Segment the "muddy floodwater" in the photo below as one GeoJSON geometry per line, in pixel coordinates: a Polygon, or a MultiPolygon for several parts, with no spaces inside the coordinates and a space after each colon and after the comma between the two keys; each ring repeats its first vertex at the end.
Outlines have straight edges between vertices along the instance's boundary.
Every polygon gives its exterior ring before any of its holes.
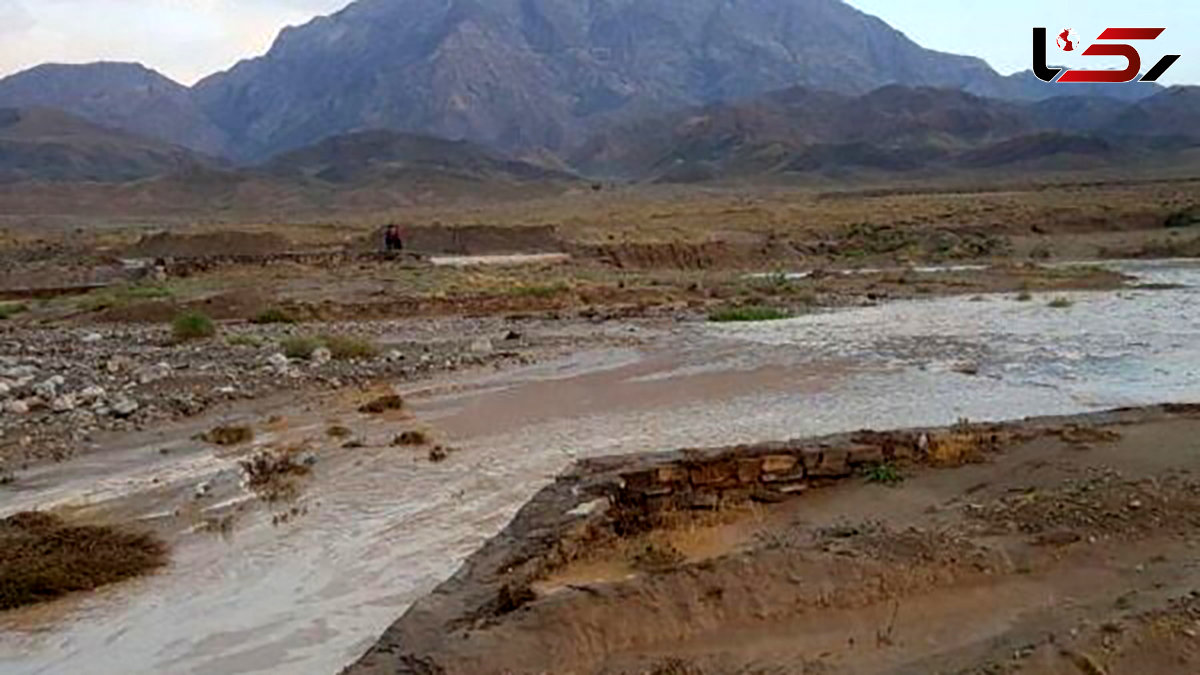
{"type": "MultiPolygon", "coordinates": [[[[261,445],[318,437],[332,418],[350,426],[367,447],[323,451],[290,519],[278,523],[279,507],[244,508],[226,532],[176,532],[171,565],[160,574],[61,602],[0,615],[0,673],[334,673],[358,656],[410,603],[450,575],[464,557],[502,527],[524,501],[576,457],[781,438],[869,427],[881,428],[1074,412],[1168,401],[1200,401],[1200,266],[1190,262],[1122,263],[1119,268],[1167,289],[1061,293],[1021,302],[1010,296],[960,297],[898,302],[758,324],[687,324],[673,327],[631,326],[649,337],[644,349],[587,351],[568,358],[498,373],[470,374],[401,386],[417,419],[459,450],[436,465],[414,450],[387,446],[397,422],[356,416],[349,401],[266,401],[243,413],[251,421],[280,416],[255,441],[261,445]],[[1049,300],[1062,296],[1073,304],[1051,308],[1049,300]]],[[[23,473],[16,487],[0,493],[0,513],[48,507],[155,523],[195,510],[223,513],[250,498],[238,485],[236,457],[188,439],[212,418],[112,440],[109,450],[23,473]],[[194,488],[202,482],[214,485],[214,496],[197,505],[194,488]]]]}

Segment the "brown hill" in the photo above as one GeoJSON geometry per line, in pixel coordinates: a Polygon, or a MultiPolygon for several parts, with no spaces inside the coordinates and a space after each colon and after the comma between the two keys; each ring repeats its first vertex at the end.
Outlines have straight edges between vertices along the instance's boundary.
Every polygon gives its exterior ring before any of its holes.
{"type": "Polygon", "coordinates": [[[0,108],[0,182],[34,181],[77,182],[81,181],[120,182],[184,171],[209,164],[210,160],[184,148],[102,127],[57,110],[40,108],[0,108]]]}
{"type": "Polygon", "coordinates": [[[949,171],[965,168],[992,168],[1019,164],[1025,169],[1088,168],[1187,149],[1197,144],[1200,132],[1183,133],[1196,114],[1190,96],[1169,91],[1134,104],[1105,98],[1089,97],[1023,102],[983,98],[956,90],[891,86],[859,96],[794,88],[754,98],[691,109],[618,127],[599,134],[569,153],[570,162],[583,173],[674,182],[746,177],[767,174],[817,172],[846,178],[859,170],[876,172],[949,171]]]}

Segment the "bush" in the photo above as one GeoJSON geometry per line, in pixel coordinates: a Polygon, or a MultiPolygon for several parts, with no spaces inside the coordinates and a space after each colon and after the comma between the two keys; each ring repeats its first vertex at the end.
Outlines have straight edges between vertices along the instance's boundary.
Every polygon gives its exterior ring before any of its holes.
{"type": "Polygon", "coordinates": [[[259,313],[251,321],[256,324],[291,324],[296,323],[296,319],[285,310],[278,308],[271,308],[259,313]]]}
{"type": "Polygon", "coordinates": [[[1023,302],[1031,301],[1033,296],[1029,291],[1022,291],[1016,296],[1016,300],[1023,302]]]}
{"type": "Polygon", "coordinates": [[[761,306],[745,306],[743,307],[732,307],[715,310],[709,314],[709,321],[718,322],[741,322],[764,321],[787,319],[790,315],[785,311],[777,308],[761,306]]]}
{"type": "Polygon", "coordinates": [[[25,304],[19,303],[2,303],[0,306],[0,320],[6,320],[16,315],[24,312],[28,310],[28,308],[25,304]]]}
{"type": "Polygon", "coordinates": [[[334,359],[343,360],[361,358],[372,358],[378,355],[379,351],[378,347],[371,341],[346,335],[327,334],[320,337],[320,341],[330,352],[334,359]]]}
{"type": "Polygon", "coordinates": [[[70,526],[55,515],[38,512],[22,512],[0,520],[0,610],[47,601],[71,592],[89,590],[148,572],[166,563],[167,547],[153,535],[125,532],[105,526],[70,526]]]}
{"type": "Polygon", "coordinates": [[[313,352],[322,345],[321,341],[315,337],[307,336],[293,336],[284,339],[281,343],[282,350],[284,355],[291,359],[307,359],[311,358],[313,352]]]}
{"type": "Polygon", "coordinates": [[[172,331],[176,340],[182,341],[207,338],[213,337],[216,333],[216,327],[212,319],[201,313],[188,313],[176,317],[172,323],[172,331]]]}
{"type": "Polygon", "coordinates": [[[1072,307],[1074,303],[1070,299],[1063,297],[1057,297],[1047,304],[1052,308],[1067,308],[1072,307]]]}
{"type": "Polygon", "coordinates": [[[867,482],[888,485],[895,485],[901,483],[904,479],[900,472],[893,464],[887,463],[881,463],[873,466],[865,471],[867,482]]]}

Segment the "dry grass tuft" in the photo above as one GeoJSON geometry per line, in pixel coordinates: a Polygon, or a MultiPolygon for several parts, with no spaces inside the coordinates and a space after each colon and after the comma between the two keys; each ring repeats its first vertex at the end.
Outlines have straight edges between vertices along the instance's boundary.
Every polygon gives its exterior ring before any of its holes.
{"type": "Polygon", "coordinates": [[[38,512],[21,512],[0,521],[0,611],[50,600],[72,592],[90,590],[149,572],[167,563],[166,545],[150,534],[126,532],[107,526],[71,526],[55,515],[38,512]]]}

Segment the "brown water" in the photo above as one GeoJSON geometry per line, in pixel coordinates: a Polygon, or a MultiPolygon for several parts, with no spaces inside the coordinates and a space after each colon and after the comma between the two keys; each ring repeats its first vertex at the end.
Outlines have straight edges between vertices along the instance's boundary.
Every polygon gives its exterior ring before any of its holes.
{"type": "MultiPolygon", "coordinates": [[[[218,417],[106,441],[109,450],[25,474],[19,490],[0,493],[0,514],[33,507],[70,509],[83,517],[101,516],[142,519],[175,542],[171,566],[163,573],[88,595],[0,616],[0,673],[333,673],[358,656],[407,605],[448,576],[465,556],[498,531],[522,503],[576,457],[790,437],[839,430],[1076,411],[1123,404],[1200,399],[1200,319],[1195,312],[1195,289],[1169,291],[1073,294],[1077,305],[1066,311],[994,296],[981,303],[954,298],[894,304],[746,326],[687,325],[663,335],[645,350],[601,350],[504,373],[461,375],[404,389],[418,419],[460,450],[441,464],[430,464],[419,450],[387,447],[391,436],[411,423],[359,417],[351,400],[266,401],[244,416],[257,423],[272,413],[284,417],[256,440],[259,445],[312,441],[321,457],[296,506],[303,512],[282,525],[271,522],[282,509],[249,500],[233,457],[186,439],[218,417]],[[336,419],[368,441],[366,448],[344,449],[324,437],[324,428],[336,419]],[[225,536],[191,529],[207,515],[237,513],[232,531],[225,536]],[[975,361],[979,376],[955,373],[954,363],[975,361]],[[192,494],[199,481],[212,483],[212,495],[197,501],[192,494]]],[[[1145,270],[1152,280],[1200,281],[1200,268],[1180,266],[1145,270]]]]}

